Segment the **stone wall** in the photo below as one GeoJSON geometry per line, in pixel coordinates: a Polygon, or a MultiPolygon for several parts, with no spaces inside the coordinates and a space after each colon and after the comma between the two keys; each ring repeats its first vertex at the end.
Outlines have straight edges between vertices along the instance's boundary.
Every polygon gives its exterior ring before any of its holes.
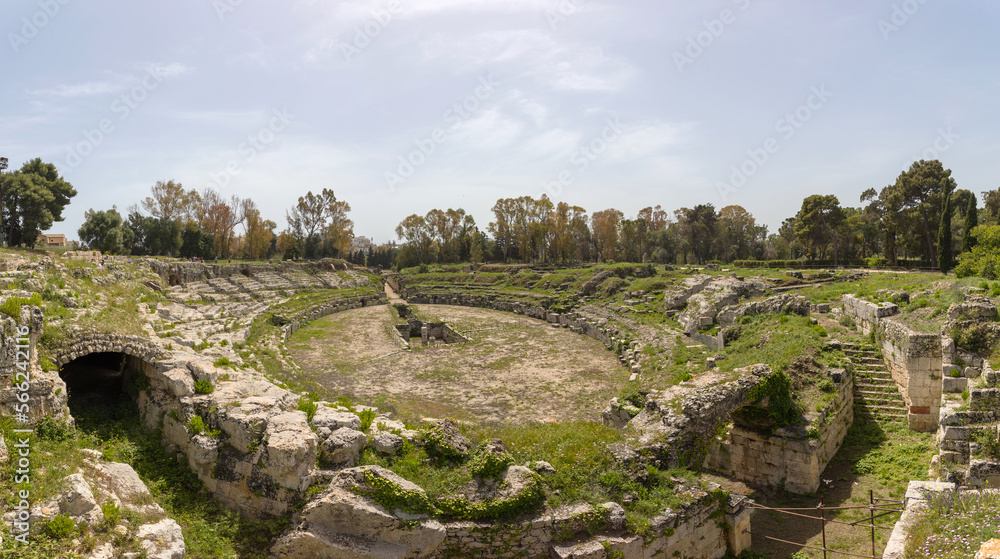
{"type": "Polygon", "coordinates": [[[45,417],[71,419],[67,405],[67,387],[56,371],[45,371],[41,368],[37,352],[37,343],[42,333],[43,319],[41,308],[26,305],[21,307],[18,319],[6,317],[0,318],[0,416],[24,412],[26,423],[32,424],[45,417]],[[27,383],[27,391],[20,390],[27,383]],[[26,392],[27,402],[23,399],[26,392]]]}
{"type": "Polygon", "coordinates": [[[596,507],[585,504],[566,506],[546,514],[517,523],[451,522],[442,524],[447,536],[437,551],[427,556],[433,559],[447,559],[455,557],[475,557],[485,559],[503,559],[517,557],[545,558],[550,557],[582,559],[614,557],[606,552],[620,552],[620,559],[672,558],[681,557],[688,559],[720,559],[730,548],[736,555],[750,546],[749,530],[751,509],[747,507],[745,498],[733,496],[724,506],[705,491],[697,491],[696,501],[678,510],[669,509],[651,521],[651,533],[645,538],[624,533],[624,510],[614,502],[596,507]],[[609,519],[597,531],[597,537],[588,537],[580,518],[603,507],[610,512],[609,519]],[[721,516],[725,518],[725,523],[715,520],[721,516]]]}
{"type": "Polygon", "coordinates": [[[285,341],[300,328],[319,318],[335,313],[362,307],[387,304],[388,300],[384,292],[373,295],[356,296],[312,306],[292,316],[287,324],[282,325],[282,340],[285,341]]]}
{"type": "Polygon", "coordinates": [[[327,260],[306,263],[286,261],[263,264],[247,264],[229,265],[198,263],[149,259],[147,261],[151,269],[166,283],[171,286],[215,279],[222,279],[240,275],[250,277],[258,274],[271,272],[278,273],[298,271],[309,272],[340,270],[347,270],[352,265],[344,263],[337,263],[327,260]]]}
{"type": "Polygon", "coordinates": [[[736,554],[749,547],[750,509],[746,498],[721,492],[717,486],[676,488],[689,497],[689,504],[665,511],[650,520],[649,533],[644,537],[627,534],[625,510],[616,503],[568,505],[511,521],[438,521],[423,515],[411,515],[386,509],[357,492],[369,473],[387,480],[410,492],[423,493],[423,489],[376,465],[338,471],[326,490],[307,504],[296,518],[292,529],[280,538],[270,550],[279,559],[311,559],[315,557],[386,557],[436,559],[476,557],[481,559],[550,558],[600,559],[617,556],[621,559],[637,559],[682,557],[690,559],[719,559],[729,550],[736,554]]]}
{"type": "MultiPolygon", "coordinates": [[[[400,283],[404,288],[408,303],[453,305],[484,308],[524,315],[558,325],[572,331],[598,340],[619,356],[619,361],[634,373],[638,373],[641,368],[639,361],[641,347],[638,342],[634,342],[623,332],[608,323],[607,319],[590,317],[578,312],[558,313],[547,309],[545,299],[541,297],[518,299],[506,296],[502,298],[495,294],[471,294],[451,292],[443,293],[430,293],[422,291],[418,288],[406,288],[400,283]]],[[[391,280],[387,279],[392,287],[391,280]]]]}
{"type": "Polygon", "coordinates": [[[728,476],[762,486],[779,487],[793,493],[814,493],[820,488],[822,472],[839,449],[848,430],[853,422],[853,376],[842,369],[833,369],[829,375],[836,387],[835,397],[822,412],[806,414],[813,428],[808,430],[802,426],[779,429],[772,434],[762,433],[739,426],[731,426],[720,442],[711,447],[705,463],[706,467],[722,472],[728,476]]]}
{"type": "Polygon", "coordinates": [[[861,332],[866,335],[870,332],[872,328],[885,318],[898,314],[898,306],[892,303],[886,302],[878,305],[850,295],[843,296],[843,312],[854,320],[861,332]]]}
{"type": "Polygon", "coordinates": [[[143,360],[152,362],[165,355],[164,350],[151,340],[138,336],[111,334],[93,334],[73,338],[68,346],[64,346],[53,351],[53,362],[60,367],[81,356],[94,353],[109,352],[123,353],[143,360]]]}
{"type": "Polygon", "coordinates": [[[209,493],[226,505],[236,507],[253,516],[282,515],[310,484],[317,457],[317,437],[309,427],[305,412],[294,410],[300,397],[277,387],[253,371],[235,371],[217,368],[201,358],[178,352],[172,356],[152,363],[135,357],[128,357],[126,369],[146,376],[150,382],[139,393],[137,403],[145,423],[150,429],[162,428],[163,445],[179,454],[204,483],[209,493]],[[195,381],[207,380],[213,384],[213,391],[207,395],[195,392],[195,381]],[[207,432],[194,433],[189,425],[195,416],[201,417],[207,432]]]}
{"type": "Polygon", "coordinates": [[[908,408],[908,425],[911,430],[932,432],[937,429],[941,402],[943,357],[941,335],[915,332],[904,324],[891,318],[898,310],[895,305],[886,303],[878,305],[845,294],[843,308],[845,314],[853,318],[863,332],[874,332],[874,336],[881,349],[884,360],[908,408]]]}

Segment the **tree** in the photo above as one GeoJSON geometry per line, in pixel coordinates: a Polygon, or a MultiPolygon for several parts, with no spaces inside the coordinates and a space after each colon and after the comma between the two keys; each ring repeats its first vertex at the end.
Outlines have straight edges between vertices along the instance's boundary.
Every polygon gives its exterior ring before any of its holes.
{"type": "Polygon", "coordinates": [[[276,225],[274,221],[262,219],[259,210],[255,208],[251,208],[246,211],[245,230],[243,238],[243,247],[244,253],[250,260],[260,259],[265,257],[275,236],[274,231],[276,225]]]}
{"type": "Polygon", "coordinates": [[[929,262],[935,261],[935,254],[933,228],[940,223],[944,197],[955,190],[956,184],[951,175],[951,170],[944,169],[940,161],[936,160],[926,161],[922,160],[913,163],[908,170],[900,174],[895,183],[888,187],[890,195],[899,206],[886,208],[888,218],[895,220],[901,217],[907,234],[904,240],[909,247],[922,254],[925,260],[929,262]]]}
{"type": "Polygon", "coordinates": [[[954,263],[952,241],[951,218],[952,214],[951,201],[952,192],[948,191],[945,194],[941,215],[938,237],[938,247],[937,260],[939,268],[945,274],[954,267],[954,263]]]}
{"type": "MultiPolygon", "coordinates": [[[[97,250],[107,254],[121,254],[126,248],[131,250],[131,236],[128,243],[125,243],[125,236],[123,232],[123,218],[114,206],[111,210],[103,211],[95,211],[91,208],[84,213],[85,221],[78,231],[80,240],[93,250],[97,250]]],[[[130,237],[132,232],[129,230],[130,237]]]]}
{"type": "Polygon", "coordinates": [[[198,211],[201,206],[201,197],[195,190],[185,191],[182,184],[170,180],[166,182],[159,181],[151,187],[151,196],[142,200],[141,204],[143,209],[156,218],[162,219],[186,221],[196,219],[198,211]]]}
{"type": "Polygon", "coordinates": [[[210,233],[204,231],[193,222],[189,222],[184,228],[182,235],[182,243],[179,252],[180,256],[186,258],[195,257],[205,259],[210,259],[215,255],[214,251],[215,237],[210,233]]]}
{"type": "Polygon", "coordinates": [[[598,260],[613,260],[617,258],[618,240],[618,227],[623,215],[621,211],[614,209],[609,209],[593,213],[591,219],[591,231],[598,260]]]}
{"type": "Polygon", "coordinates": [[[2,236],[9,246],[33,246],[41,231],[49,229],[54,222],[63,220],[62,211],[77,193],[70,183],[61,177],[53,164],[45,163],[38,157],[27,162],[18,170],[12,173],[0,176],[0,208],[3,226],[2,236]]]}
{"type": "Polygon", "coordinates": [[[297,205],[286,213],[290,231],[305,256],[315,258],[322,256],[324,245],[329,245],[333,256],[344,256],[353,238],[353,221],[346,217],[351,207],[344,201],[338,201],[333,190],[324,188],[319,195],[314,195],[311,191],[298,199],[297,205]]]}
{"type": "Polygon", "coordinates": [[[969,252],[976,246],[976,239],[972,231],[978,226],[978,211],[974,194],[969,199],[965,217],[963,232],[963,236],[961,252],[969,252]]]}
{"type": "Polygon", "coordinates": [[[749,258],[754,247],[766,239],[766,227],[758,226],[753,216],[740,205],[731,205],[720,209],[718,216],[717,229],[719,242],[717,251],[720,259],[727,262],[737,259],[745,259],[749,258]]]}
{"type": "Polygon", "coordinates": [[[687,263],[687,253],[692,252],[698,261],[702,263],[711,258],[713,251],[713,242],[716,232],[718,217],[713,204],[700,204],[692,208],[681,208],[675,212],[682,242],[681,249],[685,263],[687,263]]]}
{"type": "Polygon", "coordinates": [[[805,199],[799,212],[796,217],[797,221],[795,232],[804,244],[810,245],[812,255],[815,256],[815,249],[820,247],[821,255],[825,256],[827,244],[833,243],[833,257],[834,265],[838,265],[839,247],[837,229],[842,225],[845,219],[845,214],[835,195],[812,195],[805,199]]]}
{"type": "Polygon", "coordinates": [[[415,264],[426,263],[430,262],[433,245],[433,236],[425,218],[416,214],[411,214],[398,224],[395,230],[398,239],[406,241],[403,257],[408,265],[411,259],[415,260],[415,264]]]}

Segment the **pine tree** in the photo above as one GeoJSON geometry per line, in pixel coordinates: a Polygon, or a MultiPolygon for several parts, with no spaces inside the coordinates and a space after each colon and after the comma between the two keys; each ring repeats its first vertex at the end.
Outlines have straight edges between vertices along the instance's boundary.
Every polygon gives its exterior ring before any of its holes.
{"type": "Polygon", "coordinates": [[[978,219],[976,203],[976,197],[973,195],[970,197],[968,207],[966,211],[961,252],[969,252],[976,244],[975,236],[972,234],[972,230],[978,225],[978,219]]]}
{"type": "Polygon", "coordinates": [[[954,261],[952,245],[951,224],[952,209],[951,204],[951,192],[947,192],[944,199],[938,237],[938,248],[937,252],[939,269],[946,274],[954,265],[954,261]]]}

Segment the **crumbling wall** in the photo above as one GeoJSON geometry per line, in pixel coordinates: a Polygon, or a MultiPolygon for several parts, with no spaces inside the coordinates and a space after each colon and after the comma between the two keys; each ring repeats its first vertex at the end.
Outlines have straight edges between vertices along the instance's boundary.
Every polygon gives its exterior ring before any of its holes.
{"type": "Polygon", "coordinates": [[[778,429],[773,433],[764,433],[738,426],[731,426],[719,442],[710,448],[705,464],[709,468],[722,472],[731,477],[759,485],[782,488],[793,493],[814,493],[820,488],[822,472],[839,449],[848,430],[853,422],[853,375],[842,369],[833,369],[828,373],[836,388],[834,399],[821,411],[806,414],[811,429],[801,425],[778,429]]]}
{"type": "Polygon", "coordinates": [[[644,537],[627,534],[625,510],[617,503],[568,505],[513,521],[440,521],[428,518],[426,514],[413,515],[386,509],[356,490],[365,483],[366,474],[388,480],[409,493],[423,494],[423,489],[377,466],[363,466],[339,471],[325,491],[307,504],[291,529],[276,542],[270,551],[281,559],[311,559],[315,557],[398,557],[433,559],[475,557],[483,559],[503,559],[519,557],[600,558],[644,559],[652,557],[683,557],[691,559],[719,559],[729,550],[737,554],[749,547],[750,508],[746,498],[721,492],[717,486],[677,488],[691,498],[689,504],[665,511],[650,520],[650,532],[644,537]]]}
{"type": "Polygon", "coordinates": [[[37,307],[26,305],[21,307],[18,319],[7,317],[0,319],[0,409],[2,414],[13,414],[18,423],[32,424],[45,417],[53,417],[71,420],[67,404],[67,388],[56,370],[45,371],[40,365],[37,350],[37,343],[42,334],[43,322],[42,310],[37,307]]]}
{"type": "Polygon", "coordinates": [[[128,358],[128,368],[139,371],[148,378],[148,386],[141,386],[137,401],[143,421],[151,429],[162,428],[163,444],[182,455],[213,496],[228,506],[238,507],[252,516],[276,515],[285,513],[290,505],[310,484],[317,457],[317,438],[308,425],[306,413],[294,410],[300,397],[272,384],[255,372],[219,369],[199,357],[191,361],[189,354],[177,353],[171,357],[152,363],[133,357],[128,358]],[[207,395],[196,392],[195,381],[210,382],[214,390],[207,395]],[[204,432],[196,433],[191,426],[196,415],[204,425],[204,432]]]}

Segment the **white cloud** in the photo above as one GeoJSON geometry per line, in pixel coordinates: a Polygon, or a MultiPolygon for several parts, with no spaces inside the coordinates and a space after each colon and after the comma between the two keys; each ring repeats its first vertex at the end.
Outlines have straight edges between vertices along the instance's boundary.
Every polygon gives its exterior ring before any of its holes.
{"type": "Polygon", "coordinates": [[[518,68],[518,74],[531,77],[555,90],[618,91],[637,73],[633,65],[624,58],[606,55],[600,47],[573,42],[559,42],[541,29],[510,29],[499,31],[490,31],[462,37],[440,34],[420,43],[426,59],[450,58],[464,64],[469,69],[507,65],[518,68]]]}
{"type": "Polygon", "coordinates": [[[117,93],[140,83],[151,74],[165,78],[173,78],[187,73],[190,69],[183,64],[174,62],[167,64],[155,63],[142,65],[143,73],[121,74],[109,72],[111,78],[101,81],[91,81],[74,84],[60,84],[46,89],[29,90],[28,94],[33,97],[54,98],[72,98],[117,93]]]}

